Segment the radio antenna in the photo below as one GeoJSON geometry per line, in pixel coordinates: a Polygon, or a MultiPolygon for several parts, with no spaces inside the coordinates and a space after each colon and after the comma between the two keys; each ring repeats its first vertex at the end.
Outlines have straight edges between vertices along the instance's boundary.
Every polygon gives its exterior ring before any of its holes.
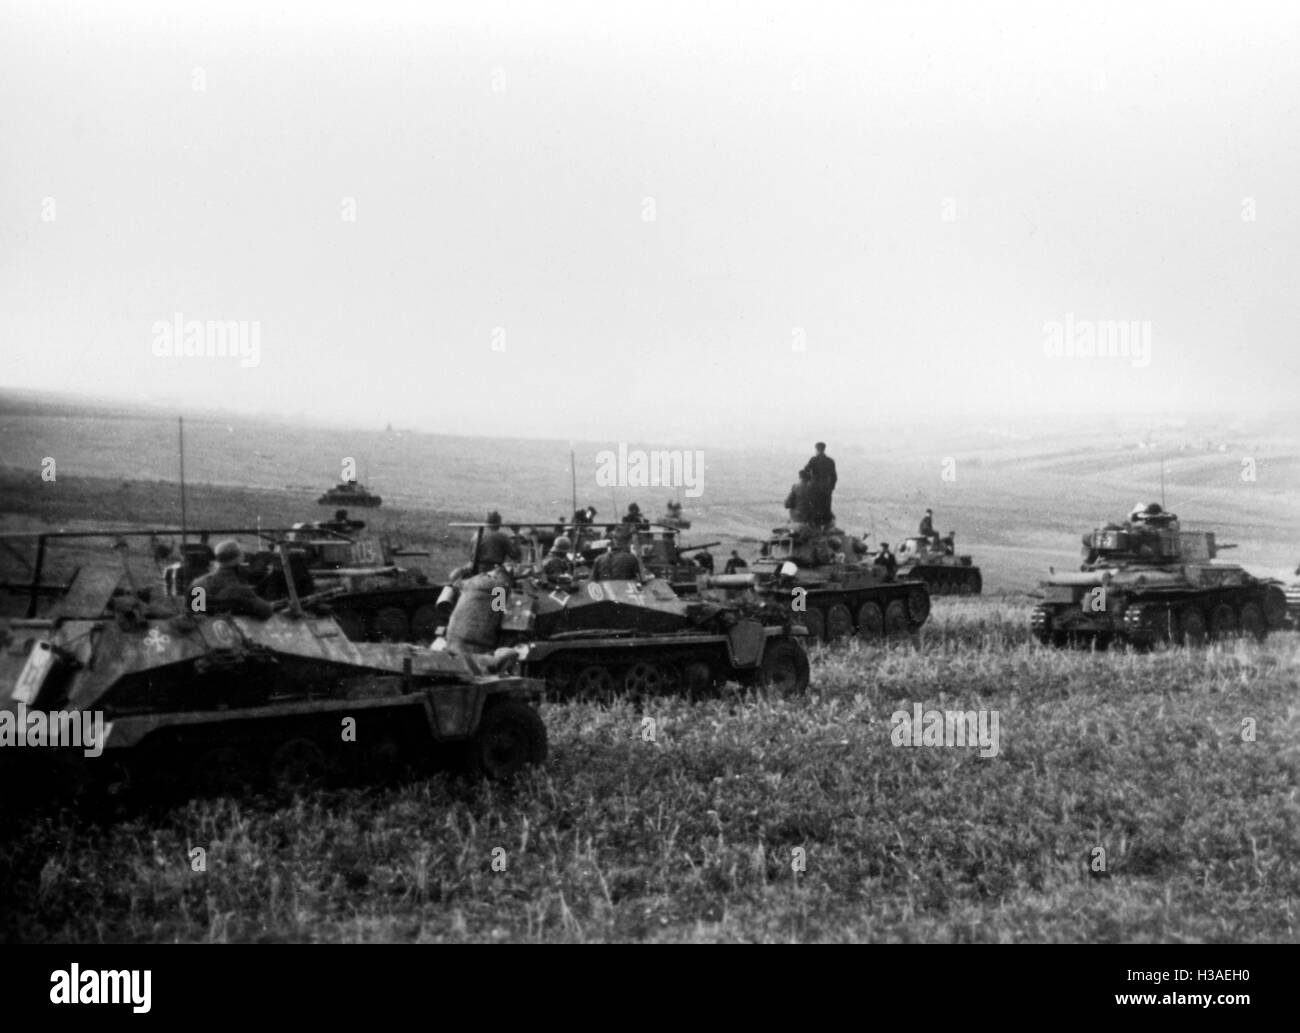
{"type": "Polygon", "coordinates": [[[184,446],[183,423],[183,417],[178,417],[179,443],[180,469],[180,495],[181,517],[181,544],[183,550],[187,540],[186,498],[185,491],[184,446]]]}
{"type": "Polygon", "coordinates": [[[576,486],[576,468],[575,453],[572,447],[570,457],[571,481],[571,487],[573,507],[572,511],[575,519],[578,511],[577,505],[576,486]]]}
{"type": "Polygon", "coordinates": [[[1161,503],[1162,509],[1166,509],[1165,490],[1164,465],[1164,460],[1162,456],[1160,464],[1161,478],[1161,503]]]}

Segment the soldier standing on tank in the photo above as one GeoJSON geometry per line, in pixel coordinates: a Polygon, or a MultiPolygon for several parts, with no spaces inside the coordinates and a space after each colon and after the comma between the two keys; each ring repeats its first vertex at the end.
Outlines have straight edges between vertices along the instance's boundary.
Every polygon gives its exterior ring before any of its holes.
{"type": "Polygon", "coordinates": [[[638,504],[634,502],[629,504],[627,512],[622,519],[622,523],[636,526],[640,526],[646,522],[642,515],[638,504]]]}
{"type": "Polygon", "coordinates": [[[784,502],[784,506],[789,512],[789,519],[791,524],[802,524],[811,522],[813,516],[810,505],[810,498],[812,491],[810,474],[806,469],[799,472],[799,481],[792,486],[784,502]]]}
{"type": "Polygon", "coordinates": [[[255,616],[264,619],[270,617],[274,609],[272,604],[258,596],[254,590],[241,579],[238,569],[243,560],[242,550],[235,540],[227,540],[220,543],[215,550],[215,566],[210,572],[196,579],[191,586],[189,604],[192,610],[202,598],[202,608],[195,611],[208,614],[221,613],[255,616]],[[195,597],[194,589],[202,589],[202,597],[195,597]]]}
{"type": "Polygon", "coordinates": [[[610,549],[596,560],[592,573],[592,581],[617,580],[639,580],[641,576],[641,567],[638,558],[631,553],[630,548],[632,536],[629,530],[619,527],[615,531],[610,549]]]}
{"type": "Polygon", "coordinates": [[[932,509],[926,509],[925,514],[920,523],[919,530],[920,535],[926,539],[929,544],[937,544],[939,537],[933,526],[932,513],[932,509]]]}
{"type": "Polygon", "coordinates": [[[502,518],[497,511],[489,513],[486,522],[487,528],[481,535],[473,562],[473,573],[478,574],[513,561],[518,562],[521,558],[521,552],[517,543],[501,530],[502,518]]]}
{"type": "Polygon", "coordinates": [[[833,491],[837,482],[837,475],[834,460],[825,454],[826,444],[818,441],[815,445],[815,455],[809,460],[804,469],[810,476],[809,506],[813,523],[819,526],[831,526],[834,522],[834,515],[831,508],[833,491]]]}
{"type": "Polygon", "coordinates": [[[714,558],[707,548],[702,548],[695,555],[694,560],[703,570],[709,574],[713,574],[715,569],[714,558]]]}
{"type": "Polygon", "coordinates": [[[727,561],[724,568],[724,574],[730,574],[735,573],[742,569],[747,569],[748,565],[746,561],[738,555],[738,551],[733,550],[730,557],[727,561]]]}

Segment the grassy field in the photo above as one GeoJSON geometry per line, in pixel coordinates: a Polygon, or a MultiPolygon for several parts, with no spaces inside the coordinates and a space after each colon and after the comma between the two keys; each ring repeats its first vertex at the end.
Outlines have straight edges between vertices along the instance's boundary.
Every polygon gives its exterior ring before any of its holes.
{"type": "MultiPolygon", "coordinates": [[[[942,437],[881,452],[839,448],[845,512],[895,539],[925,504],[951,514],[994,593],[978,599],[938,599],[918,644],[814,650],[810,696],[790,702],[727,696],[704,702],[545,706],[552,752],[547,764],[508,791],[442,776],[385,788],[333,790],[279,806],[267,799],[205,800],[103,826],[61,811],[0,829],[0,939],[12,942],[321,940],[1295,941],[1300,889],[1300,637],[1293,633],[1190,652],[1052,652],[1028,640],[1029,594],[1048,564],[1077,564],[1078,534],[1147,494],[1152,461],[1101,432],[1072,443],[972,434],[959,450],[958,481],[939,486],[942,437]],[[914,708],[997,714],[998,748],[894,745],[892,714],[914,708]],[[192,870],[193,849],[205,851],[205,871],[192,870]]],[[[498,505],[514,513],[559,514],[568,495],[567,457],[548,445],[368,433],[364,437],[195,419],[189,500],[191,524],[281,525],[321,516],[314,497],[334,479],[335,453],[369,452],[386,505],[362,515],[375,530],[430,549],[429,571],[439,577],[463,558],[464,541],[445,525],[498,505]]],[[[0,471],[0,530],[174,525],[179,517],[171,438],[157,415],[24,405],[0,397],[6,456],[0,471]],[[57,482],[39,480],[40,457],[60,456],[57,482]]],[[[1295,561],[1295,437],[1180,452],[1169,482],[1202,518],[1184,525],[1217,527],[1243,547],[1229,556],[1261,574],[1288,574],[1295,561]],[[1241,482],[1239,454],[1249,447],[1261,458],[1259,482],[1241,482]]],[[[754,536],[781,517],[776,504],[799,454],[709,452],[711,486],[689,509],[699,534],[752,554],[754,536]]]]}
{"type": "Polygon", "coordinates": [[[552,753],[547,766],[508,791],[445,776],[379,790],[328,791],[278,808],[266,800],[195,800],[165,814],[101,827],[63,813],[9,829],[0,850],[0,923],[9,941],[724,940],[789,941],[1294,941],[1300,895],[1300,706],[1300,638],[1291,634],[1199,652],[1051,652],[1026,639],[1026,608],[987,601],[939,600],[921,646],[817,650],[810,697],[790,702],[728,697],[693,705],[668,698],[645,707],[546,706],[552,753]],[[998,712],[998,755],[981,758],[978,748],[895,746],[890,715],[920,702],[926,708],[998,712]],[[206,872],[191,870],[194,847],[206,850],[206,872]],[[1101,847],[1107,871],[1092,871],[1101,847]]]}

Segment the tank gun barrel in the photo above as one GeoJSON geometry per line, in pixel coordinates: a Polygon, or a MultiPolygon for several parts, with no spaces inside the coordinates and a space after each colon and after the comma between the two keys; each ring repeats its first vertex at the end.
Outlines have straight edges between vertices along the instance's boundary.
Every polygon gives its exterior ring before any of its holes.
{"type": "Polygon", "coordinates": [[[694,545],[682,546],[677,547],[678,553],[683,553],[711,547],[721,545],[721,540],[694,545]]]}
{"type": "Polygon", "coordinates": [[[708,575],[703,578],[704,586],[710,588],[744,588],[757,586],[759,581],[758,574],[736,574],[708,575]]]}

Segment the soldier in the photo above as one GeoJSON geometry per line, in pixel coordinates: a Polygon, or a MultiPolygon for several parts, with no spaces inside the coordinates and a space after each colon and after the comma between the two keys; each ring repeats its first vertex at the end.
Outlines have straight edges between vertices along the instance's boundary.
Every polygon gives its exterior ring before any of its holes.
{"type": "MultiPolygon", "coordinates": [[[[715,569],[714,562],[714,558],[707,548],[702,548],[695,555],[694,560],[702,569],[709,574],[713,574],[715,569]]],[[[1296,573],[1300,573],[1299,569],[1296,573]]]]}
{"type": "Polygon", "coordinates": [[[487,571],[511,561],[519,561],[521,557],[519,546],[511,538],[501,530],[502,518],[498,512],[494,511],[487,516],[487,529],[482,533],[473,562],[473,573],[477,574],[487,571]]]}
{"type": "Polygon", "coordinates": [[[556,538],[544,563],[542,569],[543,576],[552,577],[571,575],[573,571],[573,563],[570,556],[571,542],[566,536],[561,535],[556,538]]]}
{"type": "Polygon", "coordinates": [[[895,556],[891,551],[888,542],[882,542],[874,564],[885,568],[885,575],[887,580],[893,580],[897,566],[897,561],[895,556]]]}
{"type": "Polygon", "coordinates": [[[808,462],[803,470],[809,474],[811,486],[809,493],[809,498],[812,522],[820,526],[828,526],[834,524],[834,516],[831,508],[832,494],[837,482],[837,476],[835,464],[832,458],[825,454],[826,444],[818,441],[815,445],[816,453],[808,462]]]}
{"type": "Polygon", "coordinates": [[[810,506],[811,475],[806,469],[799,472],[799,481],[793,485],[784,502],[784,506],[789,512],[790,524],[801,524],[810,522],[813,515],[810,506]]]}
{"type": "Polygon", "coordinates": [[[610,549],[596,560],[592,573],[592,581],[615,580],[639,580],[641,575],[640,561],[630,552],[631,534],[628,530],[616,529],[610,549]]]}
{"type": "Polygon", "coordinates": [[[242,550],[235,540],[227,540],[220,543],[215,549],[215,565],[212,571],[195,580],[191,586],[190,601],[191,608],[198,604],[193,589],[203,589],[202,608],[196,612],[242,614],[266,619],[274,612],[272,604],[261,598],[240,577],[238,569],[243,560],[242,550]]]}
{"type": "Polygon", "coordinates": [[[733,550],[730,557],[724,567],[724,574],[731,574],[747,568],[747,562],[739,556],[738,551],[733,550]]]}
{"type": "Polygon", "coordinates": [[[622,519],[622,523],[637,526],[647,523],[642,515],[638,504],[634,502],[629,504],[627,512],[622,519]]]}
{"type": "Polygon", "coordinates": [[[927,508],[919,526],[919,534],[923,537],[930,543],[937,543],[939,537],[933,526],[932,514],[932,510],[927,508]]]}

